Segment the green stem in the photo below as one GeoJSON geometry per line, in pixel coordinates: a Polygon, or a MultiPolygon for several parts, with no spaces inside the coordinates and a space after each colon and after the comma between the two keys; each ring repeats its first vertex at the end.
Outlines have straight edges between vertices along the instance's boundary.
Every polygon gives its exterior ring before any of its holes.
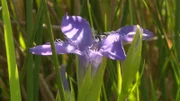
{"type": "MultiPolygon", "coordinates": [[[[23,68],[26,68],[28,72],[27,73],[27,100],[29,101],[33,101],[34,97],[32,96],[34,95],[33,92],[33,87],[35,87],[31,84],[35,84],[33,82],[33,67],[32,69],[33,65],[32,67],[33,61],[33,57],[31,53],[30,55],[30,51],[29,53],[27,49],[27,51],[26,53],[27,53],[26,61],[24,66],[26,66],[23,68]]],[[[33,40],[31,40],[33,36],[32,29],[33,29],[32,25],[33,27],[32,20],[32,15],[33,17],[32,12],[33,4],[33,0],[27,0],[26,3],[26,19],[27,27],[26,25],[27,35],[27,41],[28,39],[27,48],[28,49],[29,49],[29,46],[30,48],[32,44],[31,41],[33,40]]]]}
{"type": "Polygon", "coordinates": [[[122,82],[121,70],[120,63],[121,62],[117,61],[117,69],[118,81],[118,87],[117,85],[118,89],[118,94],[122,93],[121,92],[122,82]]]}
{"type": "Polygon", "coordinates": [[[66,101],[65,98],[64,90],[61,78],[59,65],[58,58],[57,57],[55,48],[54,43],[53,33],[51,25],[50,18],[49,14],[46,0],[43,0],[43,3],[45,7],[44,6],[45,12],[45,17],[47,20],[46,21],[48,22],[46,22],[48,30],[50,40],[51,48],[53,55],[52,53],[53,58],[56,71],[57,83],[59,90],[60,97],[61,101],[66,101]]]}

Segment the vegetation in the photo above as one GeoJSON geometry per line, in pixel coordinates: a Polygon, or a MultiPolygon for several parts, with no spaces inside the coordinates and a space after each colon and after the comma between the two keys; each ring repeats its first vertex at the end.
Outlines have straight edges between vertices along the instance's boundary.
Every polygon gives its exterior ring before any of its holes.
{"type": "Polygon", "coordinates": [[[3,101],[55,101],[53,100],[62,101],[125,101],[180,101],[180,20],[180,0],[1,0],[0,3],[0,98],[3,101]],[[142,37],[138,29],[132,43],[124,43],[124,47],[128,57],[123,61],[117,61],[104,58],[102,63],[97,73],[93,78],[91,75],[91,71],[89,68],[87,71],[82,84],[78,85],[77,75],[78,59],[75,54],[70,54],[56,55],[53,49],[53,56],[44,56],[34,55],[30,53],[29,48],[48,42],[51,42],[52,48],[55,39],[60,39],[64,40],[65,38],[60,28],[60,25],[62,18],[67,13],[70,15],[78,15],[84,18],[89,22],[91,27],[101,33],[110,31],[114,31],[126,25],[138,25],[151,31],[154,35],[154,37],[144,41],[142,41],[142,37]],[[66,79],[69,81],[68,90],[63,87],[62,75],[60,73],[60,67],[65,68],[66,72],[66,79]]]}

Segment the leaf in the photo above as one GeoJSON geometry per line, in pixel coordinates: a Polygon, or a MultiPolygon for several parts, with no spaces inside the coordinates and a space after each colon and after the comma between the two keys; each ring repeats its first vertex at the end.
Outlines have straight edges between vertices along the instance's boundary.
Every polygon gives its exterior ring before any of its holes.
{"type": "Polygon", "coordinates": [[[16,63],[16,58],[14,46],[13,37],[12,29],[11,25],[10,20],[9,12],[6,0],[2,0],[1,3],[2,1],[2,10],[4,25],[4,35],[6,50],[7,59],[8,67],[9,80],[10,84],[10,91],[11,101],[21,101],[21,94],[20,90],[19,77],[18,71],[16,63]]]}
{"type": "Polygon", "coordinates": [[[85,101],[98,101],[100,95],[101,89],[101,87],[103,84],[104,70],[105,72],[106,62],[107,60],[108,59],[104,58],[102,63],[97,72],[96,76],[94,77],[93,78],[92,84],[87,97],[85,101]]]}
{"type": "Polygon", "coordinates": [[[85,100],[88,95],[88,93],[91,87],[92,83],[91,73],[91,69],[89,66],[87,71],[88,72],[86,72],[84,77],[82,81],[78,86],[79,87],[78,90],[79,88],[78,93],[78,100],[76,101],[85,101],[85,100]]]}
{"type": "Polygon", "coordinates": [[[98,101],[100,95],[101,87],[103,83],[103,81],[104,73],[106,65],[106,60],[107,62],[106,58],[104,59],[103,60],[103,61],[97,72],[97,73],[93,78],[91,75],[90,68],[88,68],[88,69],[83,82],[81,86],[80,87],[82,88],[79,88],[80,90],[78,94],[79,94],[78,97],[78,101],[98,101]]]}
{"type": "Polygon", "coordinates": [[[126,60],[123,62],[122,67],[122,89],[120,95],[118,99],[119,101],[123,100],[128,93],[128,90],[134,80],[135,80],[136,74],[140,66],[141,58],[142,42],[142,34],[140,34],[141,32],[140,33],[140,28],[137,24],[137,28],[136,35],[134,37],[132,44],[130,47],[128,51],[126,60]]]}

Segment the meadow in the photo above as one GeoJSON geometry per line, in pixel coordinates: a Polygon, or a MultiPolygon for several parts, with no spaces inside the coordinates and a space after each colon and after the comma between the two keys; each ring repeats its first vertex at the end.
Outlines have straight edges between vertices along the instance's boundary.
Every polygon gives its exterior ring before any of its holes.
{"type": "Polygon", "coordinates": [[[180,14],[180,0],[0,0],[0,97],[1,101],[180,101],[180,14]],[[135,28],[132,33],[121,33],[121,28],[126,30],[125,26],[131,26],[130,29],[135,28]],[[102,44],[94,44],[88,45],[84,51],[80,49],[88,42],[92,43],[90,39],[92,34],[92,40],[102,44]],[[141,29],[143,28],[153,33],[153,36],[146,38],[146,31],[141,29]],[[133,36],[127,36],[131,41],[122,42],[125,38],[126,34],[133,34],[133,36]],[[76,41],[71,37],[74,32],[77,36],[76,41]],[[67,29],[70,27],[75,28],[68,33],[67,29]]]}

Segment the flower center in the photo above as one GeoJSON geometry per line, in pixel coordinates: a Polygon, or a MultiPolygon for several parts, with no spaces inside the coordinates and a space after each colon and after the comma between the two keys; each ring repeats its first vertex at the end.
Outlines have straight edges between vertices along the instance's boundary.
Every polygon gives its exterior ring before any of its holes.
{"type": "Polygon", "coordinates": [[[57,39],[56,38],[55,43],[61,43],[64,42],[60,39],[57,39]]]}

